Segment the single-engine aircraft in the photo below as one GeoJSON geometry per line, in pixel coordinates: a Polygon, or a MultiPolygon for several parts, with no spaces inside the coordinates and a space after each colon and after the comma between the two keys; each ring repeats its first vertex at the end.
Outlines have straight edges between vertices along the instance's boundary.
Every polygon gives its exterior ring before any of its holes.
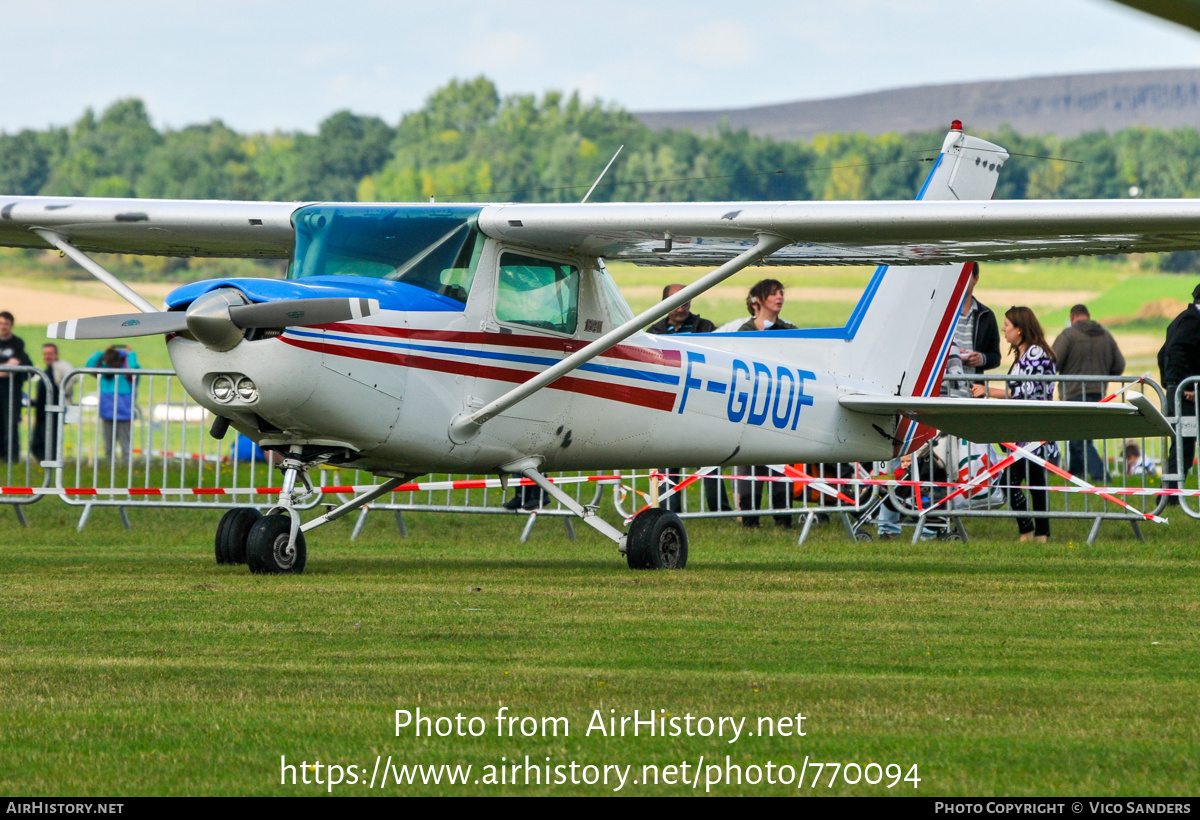
{"type": "Polygon", "coordinates": [[[163,334],[177,374],[190,395],[217,416],[211,433],[220,439],[230,426],[282,457],[283,487],[276,506],[263,515],[252,509],[233,509],[222,517],[215,536],[218,561],[246,562],[257,572],[302,572],[307,557],[304,534],[429,471],[525,476],[614,542],[633,568],[682,568],[687,561],[687,535],[677,515],[655,507],[639,513],[625,534],[547,480],[545,471],[689,465],[873,461],[912,451],[937,428],[978,442],[1171,435],[1170,424],[1141,396],[1107,404],[940,398],[937,393],[972,261],[1200,248],[1200,200],[990,201],[1008,152],[965,133],[955,120],[915,201],[550,204],[282,203],[0,196],[0,245],[59,249],[125,297],[141,312],[71,320],[49,326],[54,338],[98,339],[163,334]],[[763,333],[651,336],[643,328],[749,265],[878,265],[863,296],[843,327],[763,333]],[[88,256],[88,251],[186,256],[290,258],[287,280],[217,279],[178,287],[159,311],[88,256]],[[635,317],[604,267],[607,259],[649,265],[714,265],[716,269],[635,317]],[[295,510],[298,483],[321,462],[353,466],[385,479],[377,487],[306,523],[295,510]]]}

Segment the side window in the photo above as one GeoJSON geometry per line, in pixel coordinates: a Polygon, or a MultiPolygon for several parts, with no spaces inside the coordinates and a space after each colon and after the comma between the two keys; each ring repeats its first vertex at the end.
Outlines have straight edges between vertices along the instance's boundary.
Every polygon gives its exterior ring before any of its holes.
{"type": "Polygon", "coordinates": [[[496,304],[496,316],[498,320],[573,335],[577,325],[579,278],[579,269],[572,265],[542,260],[505,251],[500,260],[496,304]]]}

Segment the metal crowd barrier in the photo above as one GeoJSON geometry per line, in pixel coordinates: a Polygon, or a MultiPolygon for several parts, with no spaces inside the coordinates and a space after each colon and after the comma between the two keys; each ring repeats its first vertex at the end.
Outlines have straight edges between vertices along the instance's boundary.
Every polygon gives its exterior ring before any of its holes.
{"type": "MultiPolygon", "coordinates": [[[[219,442],[208,435],[211,416],[188,396],[171,370],[77,368],[62,379],[62,399],[38,412],[38,387],[50,379],[38,368],[2,366],[0,372],[21,382],[18,391],[0,387],[0,423],[13,433],[0,446],[5,472],[3,502],[12,505],[22,524],[27,524],[20,506],[40,500],[39,487],[82,509],[80,529],[95,507],[116,507],[128,528],[127,508],[273,506],[276,496],[254,490],[279,484],[272,458],[234,434],[219,442]],[[51,446],[51,459],[30,451],[28,443],[38,438],[51,446]]],[[[894,464],[818,464],[701,471],[628,471],[603,479],[576,473],[556,475],[580,505],[598,507],[609,484],[616,513],[627,519],[649,504],[660,503],[687,519],[789,517],[800,524],[798,543],[803,544],[815,523],[837,516],[849,538],[868,540],[884,497],[919,539],[927,526],[941,537],[967,538],[963,518],[1017,518],[1006,506],[1006,493],[991,486],[942,502],[958,485],[1008,453],[945,437],[916,456],[904,479],[921,482],[920,489],[874,484],[866,480],[891,477],[894,464]]],[[[505,492],[489,477],[433,476],[418,482],[416,489],[394,493],[361,509],[351,537],[357,538],[371,510],[393,511],[400,534],[406,534],[404,512],[526,515],[521,541],[526,542],[539,516],[560,517],[573,541],[572,514],[534,489],[521,490],[517,476],[505,492]],[[512,510],[514,496],[528,507],[512,510]]],[[[1166,439],[1138,440],[1141,462],[1124,459],[1125,441],[1097,442],[1097,454],[1114,485],[1153,490],[1156,477],[1143,469],[1148,462],[1161,466],[1164,480],[1177,479],[1183,472],[1183,442],[1195,442],[1200,422],[1199,402],[1183,402],[1183,393],[1200,385],[1200,376],[1180,384],[1173,399],[1180,412],[1166,414],[1177,425],[1178,457],[1170,465],[1166,439]]],[[[1128,521],[1140,538],[1139,523],[1161,514],[1170,501],[1164,495],[1120,495],[1118,504],[1090,492],[1052,492],[1051,510],[1028,516],[1092,520],[1091,543],[1105,520],[1128,521]]],[[[1002,383],[1024,380],[1095,383],[1101,393],[1109,383],[1135,389],[1165,405],[1166,394],[1153,380],[1125,377],[963,376],[963,382],[1002,383]]],[[[373,477],[351,470],[331,468],[312,471],[314,485],[333,487],[376,483],[373,477]]],[[[305,500],[303,509],[347,500],[341,493],[324,498],[319,492],[305,500]]],[[[1181,496],[1179,508],[1192,518],[1200,518],[1200,502],[1181,496]]],[[[1089,464],[1062,465],[1085,480],[1089,464]]],[[[1070,447],[1059,442],[1064,459],[1070,447]]],[[[1093,456],[1083,448],[1085,462],[1093,456]]]]}
{"type": "MultiPolygon", "coordinates": [[[[1169,457],[1170,453],[1164,453],[1164,482],[1177,481],[1182,486],[1193,465],[1196,442],[1200,428],[1200,403],[1195,395],[1191,401],[1185,400],[1185,392],[1200,390],[1200,376],[1193,376],[1186,379],[1175,389],[1170,397],[1172,401],[1171,408],[1176,412],[1167,414],[1177,430],[1177,443],[1174,462],[1169,457]],[[1185,463],[1184,453],[1189,448],[1194,456],[1185,463]],[[1184,444],[1191,439],[1190,448],[1184,444]]],[[[1177,499],[1180,509],[1191,518],[1200,518],[1200,498],[1182,496],[1177,499]]]]}
{"type": "Polygon", "coordinates": [[[738,519],[745,525],[748,519],[776,518],[777,526],[787,517],[789,526],[799,522],[798,546],[805,542],[815,524],[837,516],[851,540],[863,540],[858,519],[872,492],[869,486],[852,483],[869,476],[869,464],[830,464],[776,465],[753,468],[733,468],[686,471],[674,468],[657,471],[622,471],[622,482],[613,489],[613,505],[626,522],[644,507],[658,505],[676,512],[683,519],[721,518],[738,519]]]}
{"type": "MultiPolygon", "coordinates": [[[[1147,464],[1164,465],[1168,439],[1101,440],[1094,443],[1098,464],[1084,441],[1075,447],[1075,459],[1071,459],[1071,442],[1058,441],[1058,455],[1046,469],[1048,484],[1054,479],[1065,486],[1048,492],[1048,510],[1016,512],[1007,505],[1011,488],[1003,482],[1016,472],[1019,486],[1024,480],[1023,459],[1017,461],[1012,472],[1005,471],[968,494],[942,485],[968,482],[1013,452],[1001,445],[986,447],[947,436],[920,452],[913,461],[911,478],[928,484],[919,488],[888,487],[888,503],[914,523],[911,542],[948,532],[950,527],[965,541],[968,536],[961,519],[982,518],[1078,519],[1092,521],[1087,543],[1093,544],[1104,521],[1128,521],[1136,536],[1144,541],[1140,525],[1161,515],[1169,502],[1165,495],[1105,495],[1087,490],[1089,486],[1157,490],[1157,475],[1145,468],[1147,464]],[[1125,458],[1128,445],[1136,445],[1141,461],[1125,458]],[[1104,477],[1089,478],[1098,469],[1104,477]]],[[[1009,382],[1038,381],[1055,383],[1055,400],[1060,400],[1064,383],[1079,383],[1094,401],[1117,390],[1141,392],[1161,407],[1165,405],[1165,393],[1157,383],[1146,377],[1007,375],[987,374],[948,378],[947,382],[972,383],[1002,387],[1009,382]]],[[[1027,504],[1032,507],[1030,492],[1025,490],[1027,504]]],[[[1026,449],[1036,448],[1039,442],[1030,442],[1026,449]]]]}
{"type": "MultiPolygon", "coordinates": [[[[792,475],[758,476],[758,482],[792,485],[790,505],[779,503],[777,495],[764,490],[762,504],[741,510],[737,499],[747,494],[736,485],[749,483],[731,476],[731,468],[717,474],[730,501],[712,503],[712,489],[693,477],[706,471],[625,472],[622,486],[614,490],[614,506],[625,519],[652,502],[672,508],[684,518],[762,517],[788,514],[802,516],[801,545],[813,524],[826,516],[839,515],[850,537],[870,541],[884,502],[900,514],[900,524],[912,529],[912,541],[931,537],[969,540],[963,518],[1049,518],[1091,520],[1088,543],[1093,543],[1104,520],[1127,521],[1140,539],[1141,523],[1161,515],[1170,501],[1165,495],[1119,495],[1110,500],[1062,478],[1055,479],[1072,491],[1051,491],[1048,511],[1019,513],[1008,508],[1003,473],[979,488],[956,493],[957,485],[969,481],[1010,454],[1004,447],[974,444],[945,435],[919,451],[903,469],[897,461],[872,464],[820,465],[792,465],[792,475]],[[881,483],[893,479],[900,468],[902,486],[886,486],[881,483]],[[808,472],[808,476],[794,474],[797,469],[808,472]],[[671,493],[677,483],[683,489],[671,493]]],[[[1156,491],[1158,476],[1145,465],[1166,466],[1167,439],[1095,441],[1095,454],[1082,442],[1076,464],[1063,464],[1072,450],[1068,442],[1059,442],[1059,469],[1065,469],[1085,483],[1156,491]],[[1088,482],[1089,468],[1101,468],[1106,480],[1088,482]],[[1128,444],[1135,444],[1141,456],[1131,460],[1124,457],[1128,444]]],[[[961,377],[963,383],[1004,384],[1011,381],[1055,381],[1057,395],[1067,381],[1096,386],[1083,389],[1097,398],[1110,392],[1106,384],[1140,392],[1164,407],[1165,393],[1155,381],[1145,377],[980,375],[961,377]]],[[[1189,413],[1174,419],[1181,436],[1195,439],[1199,417],[1194,403],[1189,413]]],[[[1190,516],[1200,518],[1187,497],[1178,500],[1190,516]]],[[[1183,383],[1180,393],[1194,383],[1198,378],[1183,383]]]]}
{"type": "MultiPolygon", "coordinates": [[[[239,458],[237,436],[228,436],[220,442],[207,434],[213,417],[184,391],[172,369],[115,369],[95,367],[74,369],[63,380],[63,401],[53,411],[57,416],[60,447],[54,485],[65,503],[83,508],[79,524],[81,530],[95,507],[116,507],[126,528],[130,527],[126,509],[141,507],[165,508],[271,506],[275,500],[272,496],[228,492],[271,485],[272,460],[250,445],[247,459],[239,458]]],[[[319,493],[303,502],[303,510],[316,506],[321,500],[319,493]]]]}
{"type": "MultiPolygon", "coordinates": [[[[533,486],[523,485],[519,476],[511,477],[507,490],[498,486],[494,476],[464,476],[434,475],[414,483],[421,485],[453,483],[460,486],[435,489],[419,489],[391,493],[382,501],[373,502],[361,508],[350,539],[357,539],[371,510],[393,512],[398,532],[403,536],[408,535],[403,513],[430,512],[527,516],[520,538],[520,543],[526,543],[540,516],[559,517],[563,520],[568,539],[575,542],[574,514],[533,486]],[[521,499],[522,506],[515,509],[504,506],[521,499]]],[[[582,506],[598,507],[601,503],[605,486],[617,480],[600,480],[581,472],[552,474],[548,476],[553,482],[563,481],[565,490],[582,506]]],[[[338,470],[338,485],[352,485],[374,483],[375,477],[354,470],[338,470]]],[[[349,500],[349,496],[338,495],[339,503],[349,500]]]]}
{"type": "MultiPolygon", "coordinates": [[[[45,445],[50,444],[51,452],[55,450],[54,442],[45,440],[50,419],[38,407],[39,396],[46,395],[41,388],[49,382],[49,377],[36,367],[5,365],[0,367],[0,458],[3,464],[3,486],[8,487],[33,488],[51,486],[53,470],[44,467],[45,445]],[[36,443],[41,453],[35,453],[32,446],[36,443]]],[[[24,506],[39,501],[43,495],[29,493],[0,495],[0,502],[11,505],[21,525],[27,527],[28,523],[23,511],[24,506]]]]}

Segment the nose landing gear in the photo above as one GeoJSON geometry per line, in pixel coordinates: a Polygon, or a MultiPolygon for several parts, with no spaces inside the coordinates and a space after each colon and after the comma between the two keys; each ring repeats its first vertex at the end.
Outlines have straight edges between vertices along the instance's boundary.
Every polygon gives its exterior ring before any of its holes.
{"type": "Polygon", "coordinates": [[[246,562],[252,573],[260,574],[297,574],[303,571],[306,561],[306,542],[300,531],[301,523],[299,512],[295,508],[297,478],[301,480],[305,489],[303,497],[315,492],[308,474],[309,464],[301,461],[302,447],[293,446],[281,466],[284,478],[277,505],[250,527],[245,548],[246,562]]]}

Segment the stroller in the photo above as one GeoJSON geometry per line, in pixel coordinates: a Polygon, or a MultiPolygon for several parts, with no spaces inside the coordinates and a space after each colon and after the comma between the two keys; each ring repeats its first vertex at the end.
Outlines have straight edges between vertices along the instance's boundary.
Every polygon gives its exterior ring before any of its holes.
{"type": "MultiPolygon", "coordinates": [[[[958,517],[942,515],[926,515],[925,510],[943,500],[951,491],[948,487],[875,486],[873,495],[852,526],[852,532],[857,540],[865,542],[874,540],[866,527],[869,523],[884,524],[881,515],[899,528],[908,527],[920,528],[912,539],[967,541],[965,529],[958,517]]],[[[956,445],[959,441],[942,433],[909,457],[877,463],[874,473],[881,477],[895,477],[902,480],[943,484],[952,481],[965,481],[958,472],[952,476],[948,464],[960,464],[956,445]]],[[[951,499],[949,505],[953,510],[957,499],[951,499]]]]}

